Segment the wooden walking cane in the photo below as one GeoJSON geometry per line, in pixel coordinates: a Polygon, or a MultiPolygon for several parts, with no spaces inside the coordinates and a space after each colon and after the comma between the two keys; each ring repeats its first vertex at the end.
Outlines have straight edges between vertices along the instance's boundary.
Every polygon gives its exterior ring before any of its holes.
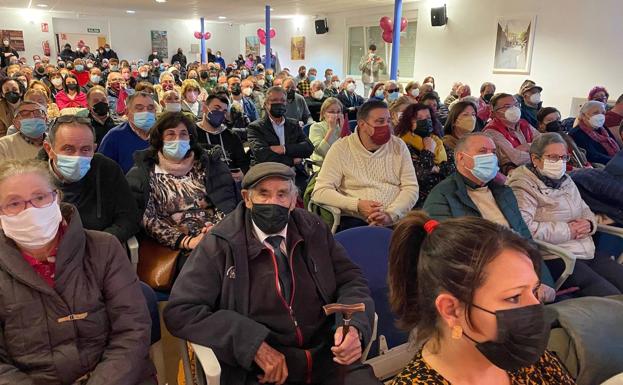
{"type": "MultiPolygon", "coordinates": [[[[353,314],[359,312],[365,312],[365,303],[360,303],[348,305],[344,304],[333,303],[323,306],[324,311],[327,316],[337,313],[341,313],[343,318],[342,334],[342,338],[338,346],[342,344],[345,338],[349,331],[351,319],[353,314]]],[[[338,383],[345,384],[345,378],[346,370],[345,366],[340,365],[338,368],[338,383]]]]}

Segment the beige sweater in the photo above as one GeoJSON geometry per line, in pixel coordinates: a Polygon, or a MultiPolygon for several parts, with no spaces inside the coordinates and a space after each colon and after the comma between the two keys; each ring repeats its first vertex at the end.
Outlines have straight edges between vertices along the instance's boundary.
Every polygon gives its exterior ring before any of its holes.
{"type": "Polygon", "coordinates": [[[34,159],[43,146],[37,146],[29,143],[24,139],[20,133],[15,133],[10,135],[0,138],[0,162],[3,161],[15,159],[21,160],[26,159],[34,159]]]}
{"type": "Polygon", "coordinates": [[[359,199],[378,201],[383,204],[384,211],[388,213],[394,222],[399,219],[413,208],[418,198],[419,187],[410,154],[404,142],[396,136],[392,136],[389,142],[374,152],[368,151],[361,142],[357,133],[340,139],[331,146],[325,158],[312,195],[312,201],[321,204],[339,208],[346,215],[362,218],[358,211],[358,203],[359,199]]]}

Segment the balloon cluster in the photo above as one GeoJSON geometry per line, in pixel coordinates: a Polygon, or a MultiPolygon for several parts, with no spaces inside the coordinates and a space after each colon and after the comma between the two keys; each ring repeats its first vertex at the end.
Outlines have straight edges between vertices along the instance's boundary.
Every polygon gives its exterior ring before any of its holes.
{"type": "MultiPolygon", "coordinates": [[[[260,28],[257,31],[257,35],[262,45],[266,45],[266,33],[264,29],[260,28]]],[[[274,28],[271,28],[269,32],[269,38],[272,39],[276,36],[276,32],[274,28]]]]}
{"type": "Polygon", "coordinates": [[[200,32],[194,32],[194,37],[197,39],[202,39],[202,36],[205,40],[209,40],[211,37],[212,36],[210,32],[205,32],[205,34],[203,34],[200,32]]]}
{"type": "MultiPolygon", "coordinates": [[[[380,27],[383,31],[382,36],[383,40],[387,43],[393,43],[393,22],[389,17],[385,16],[380,19],[380,27]]],[[[400,31],[403,32],[407,29],[408,22],[406,18],[402,16],[400,27],[400,31]]]]}

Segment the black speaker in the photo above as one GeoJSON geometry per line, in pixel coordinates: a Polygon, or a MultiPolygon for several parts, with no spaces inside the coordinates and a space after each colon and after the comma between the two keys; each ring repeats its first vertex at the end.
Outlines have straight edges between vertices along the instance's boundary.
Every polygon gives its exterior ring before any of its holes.
{"type": "Polygon", "coordinates": [[[325,20],[315,20],[315,26],[316,34],[324,34],[328,32],[329,30],[328,26],[327,25],[327,19],[323,19],[325,20]]]}
{"type": "Polygon", "coordinates": [[[441,26],[446,25],[447,21],[446,6],[445,3],[443,7],[431,8],[431,25],[434,26],[441,26]]]}

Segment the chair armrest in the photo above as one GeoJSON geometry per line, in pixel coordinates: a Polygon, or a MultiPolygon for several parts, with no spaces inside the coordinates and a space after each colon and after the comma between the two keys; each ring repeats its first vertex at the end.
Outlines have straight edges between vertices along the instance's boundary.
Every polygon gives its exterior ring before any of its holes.
{"type": "Polygon", "coordinates": [[[207,381],[207,385],[220,385],[221,368],[217,358],[212,349],[204,346],[193,343],[191,343],[191,347],[192,347],[194,351],[198,361],[201,365],[204,374],[207,381]]]}
{"type": "Polygon", "coordinates": [[[326,205],[319,204],[313,201],[310,201],[308,209],[308,211],[314,213],[313,206],[316,206],[324,209],[328,211],[332,214],[333,218],[333,222],[331,230],[332,233],[335,234],[340,224],[341,216],[341,211],[339,208],[326,205]]]}
{"type": "Polygon", "coordinates": [[[129,238],[126,243],[130,254],[130,259],[135,271],[137,270],[137,266],[139,261],[139,244],[137,239],[134,235],[133,237],[129,238]]]}
{"type": "Polygon", "coordinates": [[[563,272],[560,277],[556,280],[555,285],[555,290],[559,290],[562,285],[565,281],[573,272],[575,265],[576,259],[574,255],[570,252],[558,246],[543,241],[537,240],[533,240],[538,246],[540,251],[549,254],[553,255],[563,260],[565,267],[563,272]]]}
{"type": "MultiPolygon", "coordinates": [[[[619,237],[619,238],[623,238],[623,228],[618,227],[614,226],[598,224],[597,227],[597,232],[601,232],[607,234],[619,237]]],[[[617,261],[618,263],[623,264],[623,253],[618,257],[617,261]]]]}
{"type": "Polygon", "coordinates": [[[374,323],[373,325],[371,338],[367,346],[366,346],[364,352],[363,350],[361,361],[365,361],[373,344],[376,340],[377,339],[378,325],[378,316],[376,312],[375,311],[374,318],[374,323]]]}
{"type": "Polygon", "coordinates": [[[382,381],[384,381],[393,377],[400,373],[409,363],[414,358],[416,351],[411,350],[412,344],[408,343],[404,343],[391,349],[385,353],[365,361],[365,364],[369,364],[372,367],[376,377],[382,381]]]}

